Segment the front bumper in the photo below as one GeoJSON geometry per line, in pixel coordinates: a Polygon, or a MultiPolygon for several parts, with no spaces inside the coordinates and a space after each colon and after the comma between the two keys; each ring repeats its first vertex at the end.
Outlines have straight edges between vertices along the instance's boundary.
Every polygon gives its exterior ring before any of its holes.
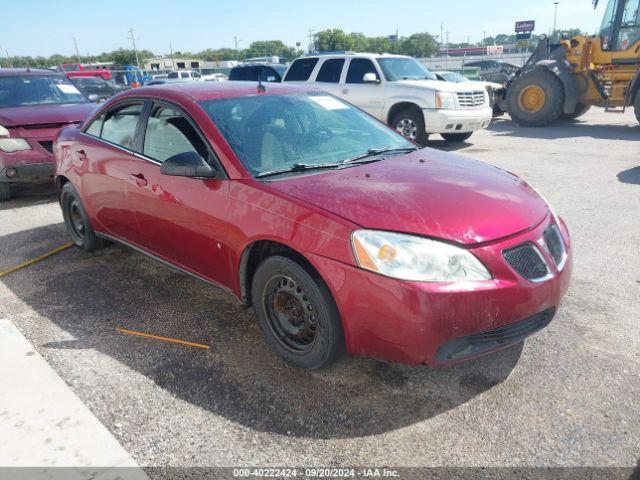
{"type": "Polygon", "coordinates": [[[520,276],[502,257],[503,251],[526,242],[538,242],[551,221],[549,216],[532,230],[470,250],[492,271],[493,280],[464,283],[441,283],[404,282],[379,275],[323,257],[312,256],[312,261],[331,289],[341,314],[348,352],[354,355],[361,355],[410,364],[446,365],[469,359],[516,343],[548,324],[557,309],[570,281],[572,266],[572,251],[566,226],[560,225],[568,257],[562,269],[558,270],[548,252],[542,252],[552,275],[547,281],[535,283],[520,276]],[[484,340],[495,335],[496,331],[506,333],[500,337],[501,342],[485,343],[478,348],[467,349],[468,337],[482,335],[484,340]],[[543,318],[537,316],[547,312],[543,318]]]}
{"type": "Polygon", "coordinates": [[[54,173],[53,163],[48,162],[46,163],[27,163],[10,165],[0,169],[0,183],[48,183],[52,181],[54,173]]]}
{"type": "Polygon", "coordinates": [[[460,109],[454,110],[424,109],[425,129],[428,134],[436,133],[465,133],[489,127],[493,114],[493,109],[489,106],[478,109],[460,109]]]}

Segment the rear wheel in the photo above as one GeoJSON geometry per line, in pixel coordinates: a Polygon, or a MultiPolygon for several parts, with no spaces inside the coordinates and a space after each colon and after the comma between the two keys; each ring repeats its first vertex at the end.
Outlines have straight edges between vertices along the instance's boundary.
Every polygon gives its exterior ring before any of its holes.
{"type": "Polygon", "coordinates": [[[578,103],[575,112],[574,112],[570,114],[565,113],[561,114],[560,119],[565,120],[573,120],[578,118],[585,114],[586,112],[590,110],[591,106],[578,103]]]}
{"type": "Polygon", "coordinates": [[[271,349],[288,362],[301,369],[314,370],[326,366],[344,354],[344,340],[339,312],[328,289],[322,280],[313,276],[304,268],[293,260],[282,256],[274,256],[266,259],[259,265],[253,278],[251,294],[257,321],[271,349]]]}
{"type": "Polygon", "coordinates": [[[0,201],[5,201],[10,199],[11,197],[10,183],[0,183],[0,201]]]}
{"type": "Polygon", "coordinates": [[[636,119],[637,117],[638,122],[640,122],[640,91],[637,93],[636,94],[634,104],[634,108],[636,119]]]}
{"type": "Polygon", "coordinates": [[[515,122],[524,126],[545,126],[559,118],[562,114],[565,97],[563,86],[555,74],[545,69],[538,68],[523,74],[515,79],[510,88],[507,99],[508,113],[515,122]]]}
{"type": "Polygon", "coordinates": [[[391,119],[390,126],[398,132],[410,140],[415,142],[420,145],[426,145],[428,139],[428,135],[425,130],[425,125],[423,113],[419,108],[416,107],[412,108],[404,108],[394,115],[391,119]]]}
{"type": "Polygon", "coordinates": [[[471,137],[473,133],[474,132],[467,132],[465,133],[457,133],[441,134],[441,135],[447,142],[454,143],[460,143],[465,141],[471,137]]]}
{"type": "Polygon", "coordinates": [[[87,214],[81,201],[78,193],[71,183],[66,183],[61,190],[60,200],[65,226],[71,238],[75,245],[89,252],[93,251],[106,243],[105,241],[97,237],[92,228],[87,214]]]}

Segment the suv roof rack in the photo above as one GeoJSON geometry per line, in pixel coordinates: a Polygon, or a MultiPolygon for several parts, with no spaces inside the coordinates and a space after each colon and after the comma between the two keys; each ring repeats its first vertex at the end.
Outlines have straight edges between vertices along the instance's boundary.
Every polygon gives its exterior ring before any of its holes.
{"type": "Polygon", "coordinates": [[[304,55],[307,56],[313,56],[334,55],[354,55],[357,53],[354,51],[324,51],[320,52],[310,52],[304,55]]]}

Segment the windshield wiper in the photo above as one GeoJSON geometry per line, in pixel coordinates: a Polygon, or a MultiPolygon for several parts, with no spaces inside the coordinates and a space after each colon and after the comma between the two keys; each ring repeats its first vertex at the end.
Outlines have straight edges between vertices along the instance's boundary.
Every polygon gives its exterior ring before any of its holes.
{"type": "Polygon", "coordinates": [[[256,175],[256,178],[260,178],[272,176],[294,172],[300,172],[310,170],[337,168],[341,167],[342,163],[313,164],[299,163],[294,163],[291,167],[275,170],[263,172],[256,175]]]}
{"type": "Polygon", "coordinates": [[[346,160],[342,162],[343,164],[360,163],[378,161],[382,159],[373,159],[370,157],[376,157],[386,153],[394,153],[411,152],[419,149],[416,147],[404,147],[402,148],[396,148],[374,149],[369,149],[366,153],[346,160]]]}

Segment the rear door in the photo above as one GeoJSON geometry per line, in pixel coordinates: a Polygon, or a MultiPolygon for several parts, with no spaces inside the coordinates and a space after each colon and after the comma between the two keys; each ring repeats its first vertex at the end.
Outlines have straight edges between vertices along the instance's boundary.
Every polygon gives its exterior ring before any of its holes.
{"type": "Polygon", "coordinates": [[[115,105],[91,123],[83,132],[84,141],[73,146],[71,154],[78,169],[82,172],[80,190],[86,207],[92,212],[92,216],[99,222],[97,230],[132,243],[137,238],[137,227],[135,215],[129,206],[129,191],[132,180],[131,175],[132,161],[134,157],[137,131],[143,106],[143,101],[131,101],[115,105]]]}
{"type": "Polygon", "coordinates": [[[130,204],[136,215],[140,234],[139,243],[149,252],[184,269],[224,285],[229,285],[228,254],[226,236],[226,221],[228,182],[223,170],[194,121],[177,107],[162,103],[149,103],[141,131],[140,152],[133,160],[131,173],[137,180],[130,196],[130,204]],[[161,164],[171,156],[193,150],[213,165],[220,176],[214,180],[163,175],[160,171],[161,164]]]}
{"type": "Polygon", "coordinates": [[[341,89],[343,88],[340,83],[345,62],[345,58],[330,58],[323,61],[319,68],[315,78],[316,86],[321,89],[337,96],[341,96],[341,89]]]}

